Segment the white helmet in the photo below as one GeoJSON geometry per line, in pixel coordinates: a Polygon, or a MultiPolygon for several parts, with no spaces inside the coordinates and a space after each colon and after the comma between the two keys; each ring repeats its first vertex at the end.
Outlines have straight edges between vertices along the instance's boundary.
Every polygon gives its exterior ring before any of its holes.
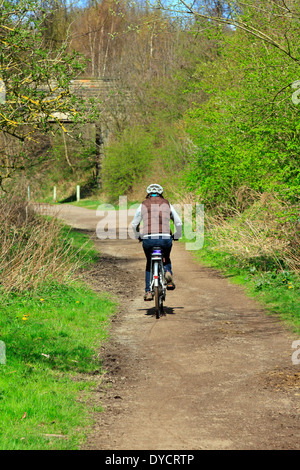
{"type": "Polygon", "coordinates": [[[158,194],[162,194],[163,192],[163,187],[158,184],[152,184],[147,187],[147,193],[150,194],[154,194],[154,193],[158,194]]]}

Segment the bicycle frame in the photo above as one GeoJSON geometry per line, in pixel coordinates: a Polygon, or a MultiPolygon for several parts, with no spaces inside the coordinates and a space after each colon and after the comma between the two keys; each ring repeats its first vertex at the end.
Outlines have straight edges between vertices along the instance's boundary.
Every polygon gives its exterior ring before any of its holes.
{"type": "Polygon", "coordinates": [[[153,294],[155,298],[155,303],[156,317],[159,318],[163,313],[163,302],[166,296],[166,285],[164,272],[163,257],[163,250],[159,247],[154,247],[152,251],[150,271],[150,290],[153,294]]]}

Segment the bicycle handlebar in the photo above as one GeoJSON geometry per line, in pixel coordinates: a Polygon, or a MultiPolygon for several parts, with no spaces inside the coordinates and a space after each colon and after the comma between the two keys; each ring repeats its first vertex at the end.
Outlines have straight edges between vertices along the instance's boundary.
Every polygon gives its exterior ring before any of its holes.
{"type": "MultiPolygon", "coordinates": [[[[178,238],[175,238],[175,234],[172,234],[171,236],[172,240],[177,241],[178,241],[178,238]]],[[[138,239],[139,243],[143,241],[142,237],[139,236],[138,239]]]]}

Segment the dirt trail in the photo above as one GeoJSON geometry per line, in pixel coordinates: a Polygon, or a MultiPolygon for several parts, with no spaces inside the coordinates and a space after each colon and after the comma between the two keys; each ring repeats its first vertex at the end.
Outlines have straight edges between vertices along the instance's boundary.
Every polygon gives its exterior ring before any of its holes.
{"type": "MultiPolygon", "coordinates": [[[[145,260],[141,245],[133,240],[98,240],[95,236],[95,243],[103,255],[99,263],[87,277],[95,288],[108,290],[118,295],[121,302],[120,310],[113,323],[111,340],[102,350],[104,365],[108,372],[97,398],[106,410],[97,415],[97,423],[87,445],[86,449],[119,450],[276,449],[300,449],[299,421],[300,367],[292,363],[292,342],[298,338],[286,330],[274,317],[268,316],[256,302],[246,297],[241,287],[230,284],[227,279],[214,270],[198,265],[182,243],[175,243],[171,255],[177,289],[167,293],[167,315],[156,321],[152,303],[143,302],[145,260]]],[[[59,216],[75,227],[94,232],[99,219],[94,211],[64,205],[59,216]]]]}

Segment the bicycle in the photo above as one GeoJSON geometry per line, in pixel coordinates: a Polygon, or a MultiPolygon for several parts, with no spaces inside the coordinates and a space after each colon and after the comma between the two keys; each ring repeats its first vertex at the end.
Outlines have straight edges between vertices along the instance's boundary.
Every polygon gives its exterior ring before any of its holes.
{"type": "Polygon", "coordinates": [[[163,262],[163,251],[161,247],[154,247],[152,250],[150,270],[150,291],[153,295],[155,300],[155,311],[156,319],[158,319],[164,314],[163,303],[166,298],[166,284],[164,267],[163,262]]]}

